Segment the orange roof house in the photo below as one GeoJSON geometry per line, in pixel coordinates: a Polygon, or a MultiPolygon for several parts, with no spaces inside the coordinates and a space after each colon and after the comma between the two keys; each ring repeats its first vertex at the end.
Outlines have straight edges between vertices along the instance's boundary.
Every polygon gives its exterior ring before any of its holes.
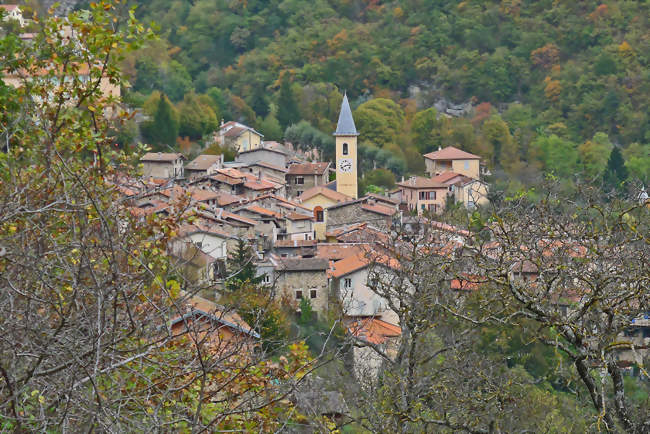
{"type": "Polygon", "coordinates": [[[231,350],[236,352],[245,351],[252,351],[260,339],[260,335],[233,310],[217,304],[204,298],[197,296],[188,297],[185,292],[181,290],[181,305],[180,312],[171,319],[170,326],[172,336],[179,337],[189,333],[196,333],[200,339],[209,342],[214,351],[218,353],[231,350]]]}
{"type": "Polygon", "coordinates": [[[480,161],[481,157],[461,150],[451,146],[424,155],[425,160],[426,170],[429,176],[435,176],[441,173],[450,171],[476,179],[479,179],[480,169],[480,161]]]}

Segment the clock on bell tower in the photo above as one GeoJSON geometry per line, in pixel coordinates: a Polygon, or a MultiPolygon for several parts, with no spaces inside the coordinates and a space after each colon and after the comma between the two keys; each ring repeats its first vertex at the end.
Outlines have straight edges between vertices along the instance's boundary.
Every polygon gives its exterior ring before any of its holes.
{"type": "Polygon", "coordinates": [[[336,186],[337,191],[356,199],[358,197],[357,182],[357,139],[358,133],[356,129],[347,97],[346,93],[343,98],[336,131],[333,135],[335,136],[336,148],[336,186]]]}

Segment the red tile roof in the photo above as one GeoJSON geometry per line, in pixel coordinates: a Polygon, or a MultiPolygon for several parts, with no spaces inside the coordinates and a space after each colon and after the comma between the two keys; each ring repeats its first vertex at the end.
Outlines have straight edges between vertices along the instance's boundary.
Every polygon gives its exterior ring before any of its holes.
{"type": "Polygon", "coordinates": [[[212,155],[207,154],[203,155],[200,155],[193,160],[184,167],[188,170],[206,170],[216,163],[220,162],[222,157],[221,155],[212,155]]]}
{"type": "Polygon", "coordinates": [[[416,176],[402,182],[397,183],[397,185],[403,188],[416,189],[445,188],[448,187],[440,182],[436,181],[432,178],[428,178],[416,176]]]}
{"type": "Polygon", "coordinates": [[[279,213],[256,205],[250,205],[245,208],[241,209],[243,210],[247,210],[254,213],[271,217],[278,218],[283,218],[282,214],[279,213]]]}
{"type": "Polygon", "coordinates": [[[165,153],[158,152],[154,153],[148,153],[142,156],[140,160],[141,161],[167,162],[175,161],[180,158],[185,159],[183,155],[179,153],[165,153]]]}
{"type": "Polygon", "coordinates": [[[362,244],[356,243],[352,244],[340,243],[327,244],[321,243],[317,245],[317,257],[325,258],[331,261],[338,261],[348,257],[357,255],[369,250],[371,248],[369,244],[362,244]]]}
{"type": "Polygon", "coordinates": [[[385,343],[388,339],[401,336],[401,328],[398,326],[373,317],[354,319],[347,324],[347,331],[353,336],[359,339],[372,344],[379,345],[385,343]]]}
{"type": "Polygon", "coordinates": [[[329,162],[319,162],[315,163],[293,164],[289,168],[287,174],[290,175],[320,175],[324,174],[327,170],[330,164],[329,162]]]}
{"type": "Polygon", "coordinates": [[[313,247],[317,245],[317,240],[279,240],[274,243],[275,247],[287,248],[288,247],[313,247]]]}
{"type": "Polygon", "coordinates": [[[479,159],[482,157],[461,150],[452,146],[449,146],[445,148],[434,152],[432,152],[424,155],[424,157],[433,160],[458,160],[475,159],[479,159]]]}
{"type": "Polygon", "coordinates": [[[313,216],[311,215],[307,216],[309,215],[300,214],[295,212],[291,212],[286,215],[286,218],[293,221],[306,220],[313,220],[313,216]]]}
{"type": "Polygon", "coordinates": [[[350,256],[335,263],[334,262],[334,267],[329,273],[332,277],[339,278],[351,273],[365,268],[374,263],[378,263],[393,269],[399,269],[399,262],[393,258],[384,255],[380,255],[372,252],[363,252],[353,256],[350,256]]]}
{"type": "Polygon", "coordinates": [[[447,171],[440,174],[431,178],[432,180],[436,182],[445,184],[449,181],[457,177],[463,177],[463,175],[451,171],[447,171]]]}
{"type": "Polygon", "coordinates": [[[315,186],[305,191],[300,195],[299,199],[302,201],[308,200],[320,194],[325,197],[336,202],[343,202],[348,201],[353,199],[353,198],[344,194],[328,188],[324,186],[315,186]]]}
{"type": "Polygon", "coordinates": [[[375,204],[367,203],[362,203],[361,206],[362,209],[371,212],[388,216],[392,216],[397,212],[396,208],[388,206],[381,205],[376,203],[375,204]]]}

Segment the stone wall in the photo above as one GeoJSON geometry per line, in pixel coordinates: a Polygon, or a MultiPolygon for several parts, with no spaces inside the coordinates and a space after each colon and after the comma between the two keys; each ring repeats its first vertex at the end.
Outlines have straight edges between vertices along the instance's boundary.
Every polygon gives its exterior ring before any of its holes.
{"type": "Polygon", "coordinates": [[[311,303],[312,308],[320,316],[324,315],[327,311],[328,307],[328,284],[325,270],[318,270],[314,271],[278,271],[275,278],[275,293],[278,298],[284,297],[292,303],[298,309],[301,300],[296,298],[296,291],[301,289],[303,298],[307,298],[311,303]],[[311,298],[311,290],[316,289],[316,298],[311,298]]]}
{"type": "Polygon", "coordinates": [[[361,208],[362,203],[355,203],[345,206],[326,209],[327,217],[327,230],[328,232],[338,228],[353,224],[362,223],[368,223],[369,225],[381,230],[389,230],[392,218],[383,215],[367,211],[361,208]]]}

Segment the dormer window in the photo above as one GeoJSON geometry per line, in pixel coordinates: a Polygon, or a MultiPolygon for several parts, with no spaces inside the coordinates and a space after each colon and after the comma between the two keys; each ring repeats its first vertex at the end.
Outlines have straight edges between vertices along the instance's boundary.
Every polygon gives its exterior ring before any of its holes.
{"type": "Polygon", "coordinates": [[[347,143],[343,143],[342,148],[342,154],[344,155],[348,155],[349,153],[348,145],[347,143]]]}

